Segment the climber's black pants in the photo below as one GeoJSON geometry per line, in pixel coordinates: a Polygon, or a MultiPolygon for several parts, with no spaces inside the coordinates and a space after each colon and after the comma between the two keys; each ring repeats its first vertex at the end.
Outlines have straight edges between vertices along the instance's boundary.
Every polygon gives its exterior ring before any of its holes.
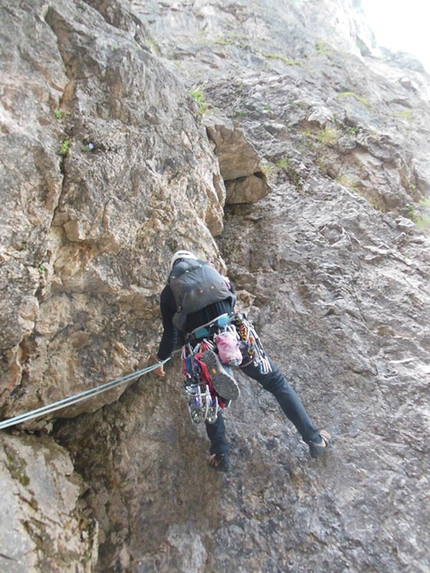
{"type": "MultiPolygon", "coordinates": [[[[318,443],[320,440],[319,434],[296,392],[289,384],[282,373],[274,363],[270,361],[272,370],[265,374],[259,371],[259,367],[252,362],[244,366],[240,367],[243,373],[260,383],[264,389],[273,394],[286,416],[296,427],[305,442],[314,441],[318,443]]],[[[219,412],[217,420],[214,424],[210,424],[206,423],[207,434],[211,442],[210,454],[228,452],[228,444],[226,438],[225,426],[221,411],[219,412]]]]}

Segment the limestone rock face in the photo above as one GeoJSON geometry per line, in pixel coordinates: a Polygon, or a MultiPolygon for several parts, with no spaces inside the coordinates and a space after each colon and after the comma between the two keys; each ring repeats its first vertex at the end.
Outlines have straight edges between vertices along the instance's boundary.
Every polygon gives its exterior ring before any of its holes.
{"type": "MultiPolygon", "coordinates": [[[[244,133],[248,147],[240,152],[246,163],[250,143],[258,153],[260,172],[262,159],[269,162],[268,168],[288,162],[290,177],[296,178],[295,156],[308,157],[323,173],[363,195],[378,209],[407,215],[411,206],[426,198],[430,190],[427,160],[429,81],[421,66],[404,64],[413,59],[402,53],[396,54],[379,50],[363,17],[359,2],[331,1],[321,3],[316,11],[313,3],[305,0],[284,3],[274,2],[255,3],[252,8],[245,2],[219,2],[215,0],[198,3],[191,9],[188,2],[143,3],[133,0],[133,6],[152,28],[162,54],[175,61],[185,82],[198,87],[206,97],[208,134],[214,138],[212,126],[219,125],[218,108],[235,124],[234,131],[226,125],[218,128],[216,139],[226,141],[234,134],[244,133]],[[264,143],[264,153],[261,146],[257,148],[255,142],[264,143]]],[[[220,147],[220,166],[223,171],[230,152],[220,147]]],[[[227,172],[225,180],[238,177],[227,172]]],[[[229,164],[235,170],[235,161],[233,157],[229,164]]]]}
{"type": "Polygon", "coordinates": [[[82,481],[75,472],[68,453],[49,438],[38,439],[30,436],[1,436],[0,467],[0,479],[2,495],[0,522],[1,553],[0,558],[0,571],[15,573],[27,573],[35,571],[72,572],[87,573],[93,571],[98,559],[97,522],[83,514],[79,506],[81,498],[86,489],[82,481]]]}
{"type": "MultiPolygon", "coordinates": [[[[86,390],[143,366],[156,348],[159,334],[158,295],[166,279],[171,252],[186,247],[221,263],[212,237],[222,231],[226,189],[196,106],[183,85],[151,54],[149,38],[142,22],[119,2],[3,2],[0,11],[2,51],[1,58],[2,76],[0,118],[1,189],[0,296],[1,407],[2,419],[32,410],[86,390]]],[[[85,502],[69,483],[78,482],[66,453],[52,443],[52,453],[24,437],[22,452],[14,445],[20,466],[31,468],[24,481],[11,488],[12,480],[20,480],[7,457],[0,472],[4,515],[1,555],[9,571],[93,571],[98,560],[96,521],[86,523],[85,502]],[[52,496],[43,490],[44,481],[52,496]]],[[[59,416],[74,416],[114,401],[125,390],[126,384],[61,412],[59,416]]],[[[51,430],[53,425],[34,419],[25,428],[51,430]]]]}
{"type": "Polygon", "coordinates": [[[240,83],[247,74],[267,69],[267,65],[278,70],[283,61],[294,66],[298,59],[309,56],[315,49],[315,43],[319,43],[320,50],[326,45],[334,45],[340,50],[359,57],[361,53],[361,46],[366,45],[368,51],[373,49],[374,36],[363,21],[363,15],[356,2],[349,0],[325,0],[316,8],[314,2],[307,0],[296,0],[285,2],[267,1],[251,4],[246,0],[212,0],[190,3],[186,0],[167,0],[163,2],[143,2],[139,0],[132,0],[131,4],[136,11],[149,25],[161,53],[171,60],[175,61],[177,69],[192,76],[194,83],[201,83],[219,76],[228,76],[233,83],[240,83]]]}
{"type": "MultiPolygon", "coordinates": [[[[1,298],[2,403],[7,416],[63,398],[135,369],[149,353],[157,338],[153,320],[157,313],[158,294],[167,274],[167,266],[171,253],[185,244],[206,256],[216,257],[211,236],[221,233],[225,187],[193,103],[185,89],[150,53],[142,23],[117,4],[104,12],[84,2],[68,3],[25,2],[2,7],[2,26],[8,47],[3,56],[4,73],[1,150],[4,182],[2,186],[1,298]]],[[[119,396],[117,390],[95,402],[87,402],[70,411],[70,415],[95,409],[119,396]]]]}
{"type": "Polygon", "coordinates": [[[417,62],[405,55],[386,53],[377,47],[356,0],[255,0],[171,0],[5,1],[0,9],[2,43],[1,124],[0,330],[2,419],[39,407],[139,369],[157,348],[161,327],[157,299],[168,275],[168,262],[173,251],[184,247],[216,262],[234,280],[240,308],[251,316],[267,350],[295,387],[318,427],[327,427],[334,437],[333,447],[323,459],[310,460],[308,449],[269,393],[237,371],[242,397],[225,414],[234,472],[222,476],[207,467],[208,443],[203,425],[193,425],[187,413],[178,357],[166,365],[166,380],[150,375],[2,435],[0,549],[1,567],[13,572],[164,573],[261,572],[403,573],[429,570],[429,481],[428,410],[430,294],[429,222],[430,81],[417,62]]]}

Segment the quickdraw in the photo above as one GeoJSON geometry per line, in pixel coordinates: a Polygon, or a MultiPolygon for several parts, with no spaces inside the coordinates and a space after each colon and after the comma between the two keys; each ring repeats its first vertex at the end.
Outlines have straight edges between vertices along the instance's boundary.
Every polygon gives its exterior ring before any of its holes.
{"type": "Polygon", "coordinates": [[[248,357],[249,363],[254,362],[259,368],[261,373],[266,374],[272,371],[272,367],[259,337],[252,323],[247,319],[245,314],[241,313],[235,315],[232,324],[235,326],[242,344],[242,354],[248,357]]]}
{"type": "Polygon", "coordinates": [[[197,424],[205,421],[209,423],[215,423],[220,409],[225,409],[228,405],[228,401],[224,401],[214,390],[206,365],[199,359],[204,351],[208,349],[215,350],[215,346],[212,341],[206,339],[194,346],[189,343],[182,347],[182,372],[184,376],[184,388],[187,399],[187,403],[191,419],[193,423],[197,424]]]}

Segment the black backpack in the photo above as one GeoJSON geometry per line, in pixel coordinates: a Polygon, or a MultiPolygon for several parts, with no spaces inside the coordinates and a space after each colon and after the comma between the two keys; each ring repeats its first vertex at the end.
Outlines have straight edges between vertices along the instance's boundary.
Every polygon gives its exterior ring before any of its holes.
{"type": "Polygon", "coordinates": [[[229,299],[233,308],[236,301],[235,295],[230,291],[224,278],[211,264],[200,260],[185,259],[175,264],[168,281],[169,285],[172,290],[176,304],[177,310],[173,318],[173,323],[176,328],[182,331],[185,330],[187,315],[198,311],[213,303],[229,299]]]}

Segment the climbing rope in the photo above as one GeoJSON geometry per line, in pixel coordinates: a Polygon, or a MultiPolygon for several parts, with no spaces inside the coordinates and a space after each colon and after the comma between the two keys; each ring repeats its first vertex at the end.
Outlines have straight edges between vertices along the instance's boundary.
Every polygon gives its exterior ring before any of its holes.
{"type": "MultiPolygon", "coordinates": [[[[2,429],[25,422],[29,420],[49,414],[58,410],[78,403],[120,385],[131,381],[158,368],[171,359],[171,357],[143,369],[108,382],[101,385],[53,403],[0,422],[0,429],[2,429]]],[[[172,356],[178,352],[179,351],[175,351],[172,356]]]]}

